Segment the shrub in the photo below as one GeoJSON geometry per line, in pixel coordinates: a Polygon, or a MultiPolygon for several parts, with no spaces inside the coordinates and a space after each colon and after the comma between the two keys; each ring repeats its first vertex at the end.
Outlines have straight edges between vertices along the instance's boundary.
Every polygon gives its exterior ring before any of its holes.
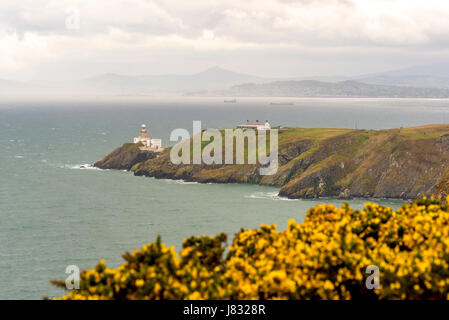
{"type": "MultiPolygon", "coordinates": [[[[397,210],[366,202],[364,210],[353,210],[346,204],[340,208],[322,204],[309,209],[303,223],[298,225],[291,219],[285,231],[277,231],[275,225],[264,225],[254,230],[242,230],[236,234],[225,258],[226,235],[191,237],[185,240],[179,257],[172,248],[168,248],[158,240],[123,256],[126,262],[117,269],[108,269],[103,260],[92,270],[86,270],[81,273],[80,289],[70,292],[61,299],[350,299],[361,298],[384,299],[449,299],[449,208],[437,201],[424,198],[402,206],[397,210]],[[371,265],[378,266],[380,273],[380,289],[368,290],[364,282],[368,276],[365,269],[371,265]]],[[[64,286],[62,281],[55,281],[56,285],[64,286]]]]}

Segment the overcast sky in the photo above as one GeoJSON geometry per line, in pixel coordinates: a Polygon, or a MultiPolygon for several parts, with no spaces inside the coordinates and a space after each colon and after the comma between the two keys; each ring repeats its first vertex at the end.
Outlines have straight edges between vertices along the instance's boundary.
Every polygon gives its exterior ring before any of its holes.
{"type": "Polygon", "coordinates": [[[446,62],[449,52],[449,0],[213,0],[69,0],[13,0],[0,2],[0,78],[20,80],[45,79],[76,79],[108,72],[126,74],[194,73],[216,65],[227,69],[261,76],[276,77],[320,75],[354,75],[423,64],[446,62]]]}

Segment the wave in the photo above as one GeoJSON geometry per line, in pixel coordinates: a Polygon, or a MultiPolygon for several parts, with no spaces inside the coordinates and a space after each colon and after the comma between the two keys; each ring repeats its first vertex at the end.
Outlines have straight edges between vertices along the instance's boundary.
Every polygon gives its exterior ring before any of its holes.
{"type": "Polygon", "coordinates": [[[245,195],[245,198],[256,199],[266,199],[273,200],[292,201],[298,201],[298,199],[291,199],[279,196],[277,191],[273,192],[255,192],[249,195],[245,195]]]}
{"type": "Polygon", "coordinates": [[[176,180],[174,179],[162,179],[166,182],[169,183],[173,183],[185,185],[195,184],[199,184],[199,182],[190,181],[186,181],[181,179],[176,180]]]}
{"type": "Polygon", "coordinates": [[[182,180],[174,180],[175,182],[176,183],[185,185],[190,184],[200,184],[197,182],[193,182],[182,180]]]}
{"type": "Polygon", "coordinates": [[[87,170],[109,170],[107,169],[103,169],[92,166],[94,165],[88,164],[80,164],[76,165],[72,165],[64,166],[62,168],[76,169],[87,170]]]}

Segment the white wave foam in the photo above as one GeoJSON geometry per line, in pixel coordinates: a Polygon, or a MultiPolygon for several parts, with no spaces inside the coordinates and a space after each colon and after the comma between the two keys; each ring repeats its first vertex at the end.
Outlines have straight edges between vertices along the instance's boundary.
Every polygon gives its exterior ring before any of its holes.
{"type": "Polygon", "coordinates": [[[297,201],[297,199],[288,199],[290,198],[280,197],[278,194],[278,192],[255,192],[249,195],[245,195],[245,198],[256,199],[265,199],[274,200],[293,201],[297,201]]]}
{"type": "Polygon", "coordinates": [[[192,182],[181,180],[175,180],[176,183],[181,184],[198,184],[198,182],[192,182]]]}
{"type": "Polygon", "coordinates": [[[79,165],[68,166],[64,166],[64,168],[74,169],[89,170],[104,170],[93,166],[90,164],[77,164],[79,165]]]}
{"type": "Polygon", "coordinates": [[[169,179],[165,179],[163,180],[167,182],[168,183],[173,183],[185,185],[194,184],[200,184],[197,182],[191,182],[180,179],[179,180],[169,179]]]}

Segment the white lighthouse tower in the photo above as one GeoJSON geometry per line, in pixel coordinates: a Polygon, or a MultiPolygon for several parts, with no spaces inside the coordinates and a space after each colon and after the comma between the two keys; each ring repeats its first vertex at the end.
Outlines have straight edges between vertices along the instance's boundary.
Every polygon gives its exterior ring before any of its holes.
{"type": "Polygon", "coordinates": [[[139,149],[144,150],[152,151],[159,152],[160,152],[164,149],[162,147],[162,143],[161,139],[157,139],[151,138],[147,136],[147,129],[145,124],[141,125],[140,135],[139,137],[135,137],[134,139],[134,143],[142,143],[143,146],[139,149]]]}

